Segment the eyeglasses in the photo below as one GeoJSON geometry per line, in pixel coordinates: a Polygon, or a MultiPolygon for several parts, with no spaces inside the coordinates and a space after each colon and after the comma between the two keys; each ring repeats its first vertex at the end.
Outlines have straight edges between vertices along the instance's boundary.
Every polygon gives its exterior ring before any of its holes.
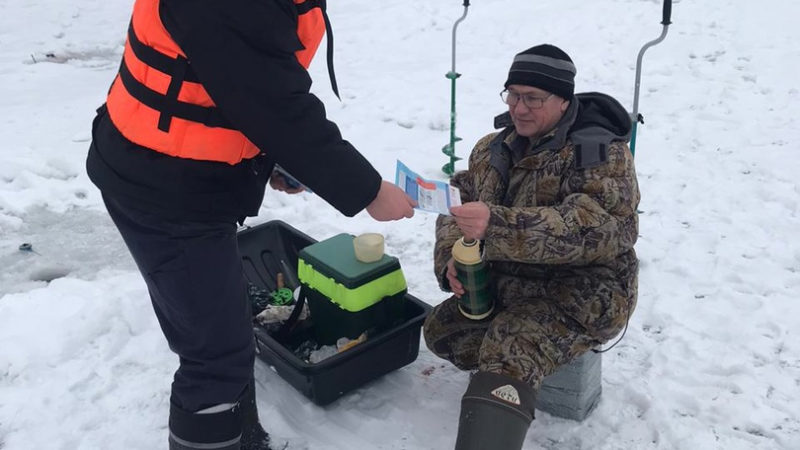
{"type": "Polygon", "coordinates": [[[528,94],[522,95],[518,93],[509,91],[504,89],[500,94],[502,101],[508,105],[513,107],[517,105],[521,99],[526,107],[530,109],[538,109],[542,108],[546,100],[548,100],[553,94],[551,93],[544,97],[538,97],[528,94]]]}

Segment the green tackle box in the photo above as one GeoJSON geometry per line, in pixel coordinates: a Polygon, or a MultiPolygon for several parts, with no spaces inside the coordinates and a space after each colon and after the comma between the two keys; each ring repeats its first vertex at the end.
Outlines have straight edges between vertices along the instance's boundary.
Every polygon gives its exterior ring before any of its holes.
{"type": "Polygon", "coordinates": [[[396,257],[385,255],[377,262],[365,263],[356,259],[353,244],[354,235],[343,233],[305,247],[298,254],[298,277],[311,312],[315,337],[320,344],[333,344],[341,337],[356,339],[365,331],[369,337],[389,328],[404,320],[404,304],[407,286],[399,261],[396,257]]]}

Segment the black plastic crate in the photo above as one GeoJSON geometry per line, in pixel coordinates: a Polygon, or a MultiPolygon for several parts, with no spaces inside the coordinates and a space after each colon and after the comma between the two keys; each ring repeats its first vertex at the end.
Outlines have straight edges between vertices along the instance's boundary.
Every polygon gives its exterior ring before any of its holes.
{"type": "MultiPolygon", "coordinates": [[[[370,381],[413,362],[418,356],[421,325],[432,307],[407,293],[402,306],[400,323],[369,338],[364,342],[315,364],[303,361],[291,350],[301,341],[313,334],[313,315],[310,323],[300,323],[293,332],[279,341],[268,329],[259,325],[254,326],[258,357],[275,368],[278,374],[316,404],[325,405],[370,381]]],[[[273,221],[241,231],[238,236],[246,279],[264,290],[274,290],[277,285],[277,273],[282,272],[289,287],[294,288],[300,285],[296,277],[297,257],[300,250],[316,241],[282,221],[273,221]]]]}

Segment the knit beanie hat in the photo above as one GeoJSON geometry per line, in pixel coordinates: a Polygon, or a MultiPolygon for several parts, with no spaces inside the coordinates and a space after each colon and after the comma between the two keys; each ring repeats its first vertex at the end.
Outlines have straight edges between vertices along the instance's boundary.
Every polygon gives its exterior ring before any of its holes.
{"type": "Polygon", "coordinates": [[[505,87],[514,84],[536,87],[568,100],[572,98],[574,91],[574,78],[576,74],[576,69],[570,57],[563,51],[557,47],[547,44],[543,44],[528,49],[516,55],[511,66],[505,87]]]}

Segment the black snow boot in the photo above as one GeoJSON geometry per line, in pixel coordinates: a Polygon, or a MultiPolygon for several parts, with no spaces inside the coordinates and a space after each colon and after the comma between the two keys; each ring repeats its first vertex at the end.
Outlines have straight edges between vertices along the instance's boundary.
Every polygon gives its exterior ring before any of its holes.
{"type": "Polygon", "coordinates": [[[521,450],[530,424],[534,417],[535,391],[527,384],[507,376],[488,372],[477,372],[473,376],[467,389],[462,398],[458,435],[455,450],[521,450]]]}
{"type": "Polygon", "coordinates": [[[242,417],[242,427],[241,450],[279,450],[270,445],[271,441],[269,434],[264,430],[259,421],[255,396],[255,385],[252,379],[250,384],[246,390],[243,397],[240,401],[240,406],[242,417]]]}
{"type": "Polygon", "coordinates": [[[240,444],[242,425],[242,419],[240,409],[235,407],[224,411],[212,413],[190,413],[171,403],[169,422],[169,450],[194,450],[203,449],[226,450],[240,450],[240,444]]]}

